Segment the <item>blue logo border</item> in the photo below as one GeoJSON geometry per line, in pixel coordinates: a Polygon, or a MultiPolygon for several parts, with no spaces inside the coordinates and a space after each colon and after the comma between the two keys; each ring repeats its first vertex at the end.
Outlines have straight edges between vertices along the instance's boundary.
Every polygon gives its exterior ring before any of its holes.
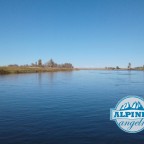
{"type": "Polygon", "coordinates": [[[138,96],[133,95],[129,96],[131,95],[127,96],[119,100],[115,107],[116,108],[110,108],[110,120],[111,120],[115,121],[118,127],[122,130],[128,133],[137,133],[142,131],[143,129],[144,131],[144,126],[141,130],[135,131],[128,131],[122,128],[118,125],[117,120],[113,120],[112,117],[112,110],[116,110],[118,106],[121,102],[122,101],[128,98],[137,98],[142,100],[143,102],[144,100],[144,99],[138,96]]]}

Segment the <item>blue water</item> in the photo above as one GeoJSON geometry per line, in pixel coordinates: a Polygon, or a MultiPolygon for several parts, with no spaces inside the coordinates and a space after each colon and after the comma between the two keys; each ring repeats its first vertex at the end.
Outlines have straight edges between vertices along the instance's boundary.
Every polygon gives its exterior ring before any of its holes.
{"type": "Polygon", "coordinates": [[[96,71],[91,70],[87,71],[59,72],[52,73],[32,74],[24,74],[6,75],[0,76],[0,144],[134,144],[144,144],[144,131],[136,134],[130,134],[120,130],[114,121],[110,121],[110,108],[114,108],[118,101],[122,98],[128,95],[137,95],[144,98],[144,72],[140,71],[96,71]]]}

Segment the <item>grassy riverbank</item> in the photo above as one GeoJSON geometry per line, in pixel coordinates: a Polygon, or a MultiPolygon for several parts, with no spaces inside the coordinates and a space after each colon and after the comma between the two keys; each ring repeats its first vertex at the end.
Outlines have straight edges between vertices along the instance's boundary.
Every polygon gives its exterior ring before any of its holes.
{"type": "MultiPolygon", "coordinates": [[[[7,66],[5,67],[0,67],[0,75],[5,74],[12,74],[27,73],[38,73],[47,72],[51,72],[66,71],[81,70],[112,70],[112,69],[98,68],[57,68],[41,67],[33,67],[27,66],[29,67],[23,66],[15,67],[7,66]]],[[[136,69],[130,69],[133,70],[137,70],[144,71],[144,69],[142,68],[138,68],[136,69]]],[[[121,68],[123,69],[113,69],[114,70],[129,70],[125,68],[121,68]]]]}
{"type": "Polygon", "coordinates": [[[75,69],[71,68],[53,68],[39,67],[0,67],[0,74],[12,74],[27,73],[37,73],[46,72],[50,72],[65,71],[71,71],[75,69]]]}

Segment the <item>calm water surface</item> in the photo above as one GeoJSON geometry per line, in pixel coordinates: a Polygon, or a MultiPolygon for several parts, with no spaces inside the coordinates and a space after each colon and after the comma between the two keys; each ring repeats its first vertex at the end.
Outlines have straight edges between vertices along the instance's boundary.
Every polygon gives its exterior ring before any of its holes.
{"type": "Polygon", "coordinates": [[[122,98],[128,95],[137,95],[144,98],[144,72],[140,71],[94,71],[89,71],[59,72],[54,73],[32,74],[4,75],[0,77],[0,144],[134,144],[144,144],[144,131],[136,134],[128,134],[119,129],[114,121],[110,121],[110,108],[114,108],[118,101],[122,98]]]}

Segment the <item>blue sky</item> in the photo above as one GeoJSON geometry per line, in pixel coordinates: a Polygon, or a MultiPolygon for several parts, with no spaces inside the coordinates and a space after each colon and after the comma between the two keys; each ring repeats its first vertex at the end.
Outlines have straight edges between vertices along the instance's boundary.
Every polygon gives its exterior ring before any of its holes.
{"type": "Polygon", "coordinates": [[[40,58],[45,62],[52,58],[59,63],[70,62],[77,67],[97,67],[114,66],[127,67],[129,61],[134,66],[140,66],[144,64],[144,0],[0,0],[0,65],[15,64],[29,64],[36,61],[40,58]]]}

